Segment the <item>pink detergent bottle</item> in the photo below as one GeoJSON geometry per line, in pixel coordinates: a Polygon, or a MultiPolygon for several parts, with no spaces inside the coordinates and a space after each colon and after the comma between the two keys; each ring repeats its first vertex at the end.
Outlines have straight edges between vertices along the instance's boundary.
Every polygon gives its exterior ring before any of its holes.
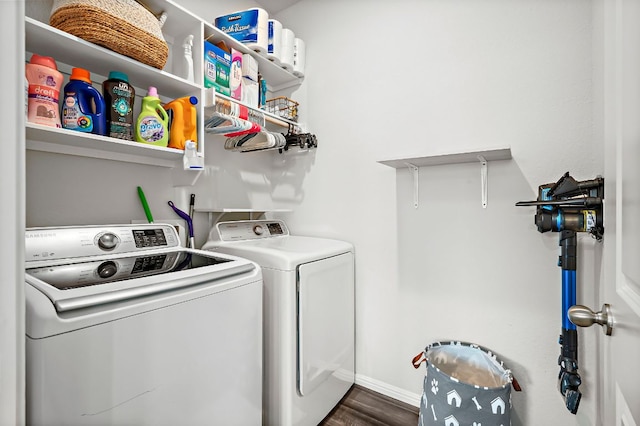
{"type": "Polygon", "coordinates": [[[25,65],[25,72],[26,78],[29,84],[28,93],[28,109],[27,120],[33,123],[48,126],[60,128],[61,124],[59,110],[59,97],[63,82],[63,75],[57,70],[57,66],[54,59],[50,57],[33,54],[29,63],[25,65]]]}

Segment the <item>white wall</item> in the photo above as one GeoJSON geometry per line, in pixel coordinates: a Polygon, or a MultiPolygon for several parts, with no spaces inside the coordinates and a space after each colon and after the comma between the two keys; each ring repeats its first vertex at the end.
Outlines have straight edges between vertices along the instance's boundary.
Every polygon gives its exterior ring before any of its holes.
{"type": "MultiPolygon", "coordinates": [[[[483,0],[369,2],[303,1],[276,16],[307,42],[307,66],[302,109],[311,129],[318,134],[320,146],[304,179],[304,199],[287,219],[296,232],[336,237],[354,242],[357,252],[357,372],[362,383],[378,385],[389,393],[420,392],[422,371],[413,371],[408,361],[427,344],[439,339],[461,339],[488,346],[503,357],[525,389],[522,394],[514,394],[515,424],[594,424],[597,373],[594,347],[595,333],[580,332],[583,401],[577,417],[567,412],[557,388],[561,290],[557,234],[538,234],[533,223],[534,208],[515,208],[515,201],[535,199],[538,184],[556,181],[567,170],[578,179],[589,179],[602,172],[600,141],[593,138],[593,75],[594,59],[592,47],[592,4],[582,1],[483,0]],[[381,166],[377,160],[467,148],[474,149],[510,145],[514,160],[489,163],[489,208],[480,208],[480,164],[451,165],[420,169],[420,208],[413,209],[411,172],[381,166]]],[[[579,302],[592,306],[598,251],[590,238],[580,238],[579,302]]]]}
{"type": "MultiPolygon", "coordinates": [[[[25,331],[24,306],[24,229],[25,195],[24,175],[25,171],[24,110],[24,88],[22,84],[14,84],[8,83],[3,96],[6,103],[16,107],[6,108],[0,116],[0,126],[3,130],[3,152],[0,158],[0,197],[3,201],[0,211],[0,216],[5,226],[0,245],[0,268],[3,278],[0,288],[0,425],[22,425],[25,421],[25,364],[24,360],[25,352],[24,335],[25,331]]],[[[22,82],[24,55],[24,2],[0,2],[0,36],[4,40],[15,40],[3,48],[3,53],[14,60],[4,60],[0,66],[1,75],[8,81],[22,82]]]]}
{"type": "MultiPolygon", "coordinates": [[[[556,234],[538,234],[533,224],[534,208],[514,208],[515,201],[535,198],[537,185],[557,180],[566,170],[579,180],[602,174],[601,143],[593,137],[593,69],[601,59],[592,52],[592,3],[579,0],[449,0],[377,2],[366,1],[304,0],[276,16],[306,42],[308,52],[305,84],[289,94],[301,103],[302,118],[319,138],[319,149],[309,154],[263,152],[240,154],[223,151],[221,138],[207,138],[207,171],[194,188],[173,188],[169,171],[156,167],[31,152],[27,156],[27,226],[120,222],[144,218],[134,187],[143,186],[156,218],[174,218],[165,201],[195,191],[197,202],[217,207],[292,208],[284,217],[296,233],[344,239],[355,244],[357,263],[357,381],[408,402],[417,400],[424,371],[411,368],[410,358],[436,339],[470,340],[495,350],[513,370],[525,391],[514,395],[514,425],[595,424],[596,377],[594,333],[580,333],[583,401],[577,417],[568,413],[557,390],[560,319],[560,269],[555,265],[559,251],[556,234]],[[506,145],[512,148],[513,160],[489,163],[489,208],[481,209],[479,163],[420,168],[420,208],[413,209],[411,173],[380,165],[377,160],[467,148],[476,149],[506,145]]],[[[592,289],[599,250],[589,238],[580,238],[578,302],[595,307],[592,289]]],[[[208,1],[183,0],[180,4],[209,20],[252,3],[218,2],[215,11],[208,1]]],[[[202,245],[207,229],[205,214],[196,217],[197,241],[202,245]]]]}

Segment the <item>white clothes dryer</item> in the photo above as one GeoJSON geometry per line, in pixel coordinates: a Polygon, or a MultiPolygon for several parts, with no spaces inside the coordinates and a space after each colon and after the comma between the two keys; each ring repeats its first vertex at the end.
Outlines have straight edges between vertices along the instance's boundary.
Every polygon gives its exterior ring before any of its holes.
{"type": "Polygon", "coordinates": [[[181,247],[175,227],[165,224],[143,224],[44,228],[31,228],[26,230],[26,389],[27,423],[31,425],[184,425],[207,424],[246,426],[262,422],[262,281],[260,268],[253,262],[232,256],[181,247]]]}
{"type": "Polygon", "coordinates": [[[354,383],[355,373],[354,347],[355,341],[355,312],[354,289],[355,285],[354,248],[349,242],[314,237],[292,236],[284,222],[277,220],[251,220],[243,221],[219,222],[211,229],[208,242],[201,248],[249,259],[261,266],[263,277],[263,365],[264,371],[263,394],[263,424],[273,426],[304,425],[317,425],[333,409],[354,383]]]}

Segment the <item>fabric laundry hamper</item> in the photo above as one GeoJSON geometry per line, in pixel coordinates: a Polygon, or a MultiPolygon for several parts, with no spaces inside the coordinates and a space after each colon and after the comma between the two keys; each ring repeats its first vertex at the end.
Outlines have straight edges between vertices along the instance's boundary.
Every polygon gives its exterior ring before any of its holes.
{"type": "Polygon", "coordinates": [[[511,385],[516,391],[520,389],[512,374],[492,352],[478,345],[464,342],[436,342],[430,345],[413,359],[414,368],[418,368],[424,360],[427,364],[419,415],[419,426],[509,426],[511,422],[511,385]]]}

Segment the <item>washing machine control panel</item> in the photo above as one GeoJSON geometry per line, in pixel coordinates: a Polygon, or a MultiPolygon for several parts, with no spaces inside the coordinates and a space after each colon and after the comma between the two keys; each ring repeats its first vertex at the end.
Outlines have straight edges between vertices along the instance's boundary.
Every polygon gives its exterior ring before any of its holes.
{"type": "Polygon", "coordinates": [[[219,241],[229,241],[252,240],[290,235],[284,222],[277,220],[254,220],[252,221],[241,221],[219,222],[216,226],[219,241]]]}
{"type": "Polygon", "coordinates": [[[168,224],[138,224],[136,225],[118,225],[39,228],[30,228],[26,230],[25,243],[26,261],[39,261],[109,254],[121,254],[159,248],[168,248],[181,246],[177,232],[173,226],[168,224]]]}

